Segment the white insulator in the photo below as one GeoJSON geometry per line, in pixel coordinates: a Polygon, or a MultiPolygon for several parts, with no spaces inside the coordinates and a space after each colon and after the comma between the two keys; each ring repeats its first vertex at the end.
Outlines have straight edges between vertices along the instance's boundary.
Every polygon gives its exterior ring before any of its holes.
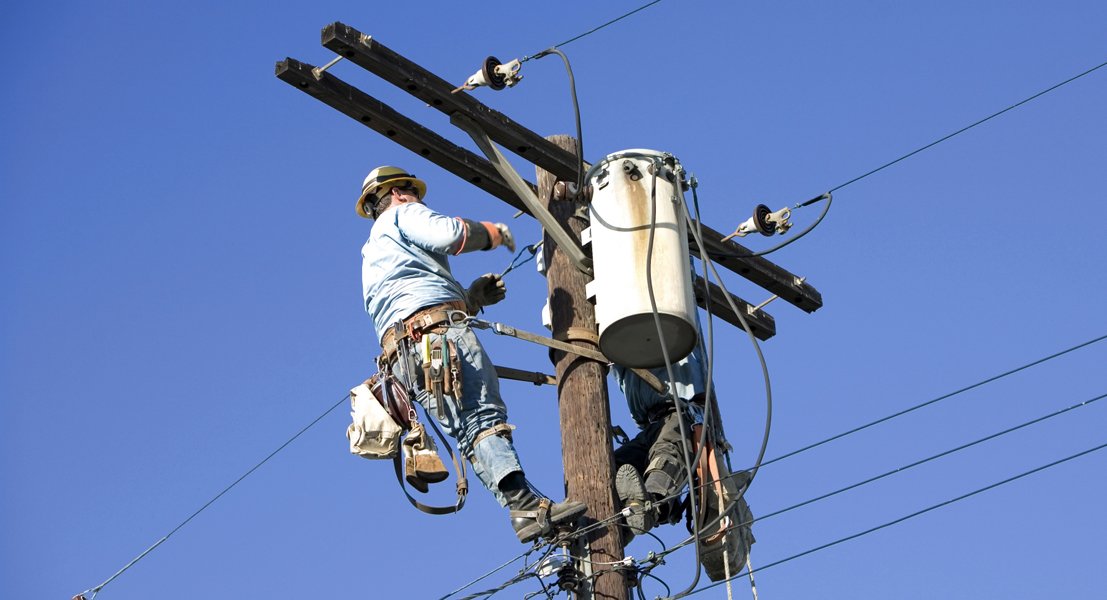
{"type": "Polygon", "coordinates": [[[548,298],[541,310],[541,317],[542,325],[548,330],[552,331],[552,313],[548,298]]]}
{"type": "Polygon", "coordinates": [[[610,154],[590,170],[589,184],[593,187],[590,216],[594,280],[589,287],[594,290],[601,351],[615,363],[635,368],[652,368],[664,365],[664,357],[651,307],[647,277],[647,260],[650,261],[653,292],[670,362],[675,362],[688,355],[696,344],[695,303],[689,268],[686,225],[682,205],[684,201],[678,161],[671,155],[651,150],[634,149],[610,154]],[[656,202],[652,253],[648,253],[651,221],[651,192],[656,202]]]}

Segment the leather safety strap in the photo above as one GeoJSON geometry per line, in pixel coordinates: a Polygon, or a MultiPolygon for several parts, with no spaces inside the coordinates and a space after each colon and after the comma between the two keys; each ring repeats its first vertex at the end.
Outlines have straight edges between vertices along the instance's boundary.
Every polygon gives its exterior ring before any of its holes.
{"type": "Polygon", "coordinates": [[[539,508],[532,510],[513,510],[509,511],[509,517],[514,518],[519,518],[534,519],[542,532],[547,531],[550,525],[550,518],[549,510],[552,505],[551,499],[546,498],[539,498],[539,508]]]}
{"type": "MultiPolygon", "coordinates": [[[[727,500],[713,442],[708,438],[704,445],[704,450],[696,467],[700,483],[701,491],[709,484],[713,485],[720,511],[727,506],[727,500]]],[[[702,545],[711,545],[717,543],[726,536],[730,525],[729,516],[723,518],[720,522],[718,531],[702,539],[702,545]]],[[[698,518],[702,524],[706,517],[707,504],[701,493],[700,508],[698,518]]],[[[702,432],[702,425],[695,425],[692,429],[692,439],[698,442],[702,432]]],[[[694,441],[693,446],[697,445],[694,441]]]]}
{"type": "Polygon", "coordinates": [[[474,451],[478,443],[491,436],[502,434],[510,440],[515,426],[506,423],[502,423],[483,430],[477,434],[472,444],[474,451]]]}

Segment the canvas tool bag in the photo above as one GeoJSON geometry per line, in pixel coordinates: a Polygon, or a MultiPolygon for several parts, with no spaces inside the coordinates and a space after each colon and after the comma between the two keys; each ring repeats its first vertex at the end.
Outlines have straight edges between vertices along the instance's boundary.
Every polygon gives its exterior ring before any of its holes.
{"type": "Polygon", "coordinates": [[[404,485],[406,469],[411,476],[408,480],[421,492],[427,492],[426,483],[440,481],[446,478],[446,468],[438,456],[436,446],[418,418],[411,391],[397,378],[392,376],[389,364],[384,360],[378,360],[379,372],[351,391],[351,401],[354,405],[353,420],[347,431],[352,453],[371,459],[391,458],[398,483],[410,503],[418,509],[429,514],[448,514],[459,511],[463,507],[468,491],[468,486],[464,464],[459,462],[450,445],[432,419],[429,424],[449,453],[457,475],[455,504],[448,506],[433,506],[421,503],[410,494],[404,485]],[[400,439],[405,432],[410,432],[407,439],[400,443],[400,439]],[[366,417],[359,417],[358,407],[366,417]]]}
{"type": "Polygon", "coordinates": [[[351,414],[352,422],[348,427],[346,435],[349,441],[351,453],[370,459],[390,459],[398,455],[403,427],[392,417],[374,392],[373,387],[380,388],[379,378],[375,375],[350,391],[352,410],[351,414]]]}

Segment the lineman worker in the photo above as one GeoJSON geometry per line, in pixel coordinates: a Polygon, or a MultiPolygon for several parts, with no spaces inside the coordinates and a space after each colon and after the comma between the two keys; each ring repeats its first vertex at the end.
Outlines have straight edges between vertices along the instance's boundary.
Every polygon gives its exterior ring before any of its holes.
{"type": "MultiPolygon", "coordinates": [[[[671,397],[656,391],[632,371],[618,365],[612,370],[627,399],[631,414],[642,431],[615,451],[616,489],[622,507],[641,507],[625,516],[626,530],[625,543],[659,523],[676,523],[680,516],[680,494],[688,481],[681,424],[671,397]]],[[[720,581],[737,570],[746,559],[755,540],[751,527],[753,516],[742,494],[749,481],[749,473],[743,472],[731,474],[714,449],[729,447],[717,429],[709,427],[706,452],[697,466],[699,515],[704,516],[700,531],[700,560],[711,580],[720,581]]],[[[704,406],[707,400],[708,380],[703,361],[704,347],[699,342],[689,355],[672,366],[675,393],[683,415],[683,435],[688,441],[689,451],[696,452],[694,425],[704,426],[704,406]]],[[[667,368],[661,367],[650,371],[663,382],[668,382],[667,368]]],[[[710,421],[718,423],[718,415],[713,414],[710,421]]]]}
{"type": "MultiPolygon", "coordinates": [[[[632,439],[615,450],[616,488],[621,503],[643,505],[645,501],[652,502],[651,511],[635,511],[626,518],[631,535],[643,533],[657,524],[678,522],[680,515],[680,493],[688,481],[680,423],[672,398],[667,393],[659,392],[650,386],[630,369],[615,364],[612,372],[627,401],[631,415],[640,430],[632,439]]],[[[702,405],[706,388],[706,375],[701,357],[704,348],[698,343],[690,354],[672,366],[676,394],[683,412],[684,434],[692,448],[691,426],[703,423],[702,405]]],[[[650,370],[663,384],[669,381],[668,370],[664,366],[650,370]]]]}
{"type": "Polygon", "coordinates": [[[447,256],[504,246],[513,252],[515,243],[507,225],[445,216],[425,206],[426,183],[394,165],[373,169],[364,180],[355,210],[362,217],[376,220],[362,251],[362,277],[365,308],[372,319],[385,360],[396,366],[393,371],[430,415],[435,415],[450,436],[456,440],[459,452],[470,460],[479,479],[501,505],[507,508],[518,539],[526,544],[545,532],[552,524],[572,522],[586,511],[584,503],[573,501],[554,503],[538,494],[526,479],[512,440],[494,366],[477,337],[462,318],[503,299],[507,291],[502,280],[492,273],[479,277],[466,289],[453,278],[447,256]],[[457,372],[450,375],[459,386],[429,391],[421,360],[414,360],[420,341],[430,335],[430,345],[453,355],[445,361],[457,372]]]}

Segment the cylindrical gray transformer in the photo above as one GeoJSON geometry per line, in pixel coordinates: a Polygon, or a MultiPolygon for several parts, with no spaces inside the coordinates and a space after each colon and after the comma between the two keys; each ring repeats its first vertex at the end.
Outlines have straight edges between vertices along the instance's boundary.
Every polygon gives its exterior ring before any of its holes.
{"type": "Polygon", "coordinates": [[[589,212],[594,278],[588,289],[595,297],[600,350],[616,364],[638,368],[652,368],[664,365],[664,357],[651,307],[647,277],[647,260],[650,264],[653,292],[669,358],[673,363],[687,356],[696,344],[695,301],[690,277],[686,224],[682,205],[684,201],[679,162],[671,155],[653,150],[633,149],[610,154],[591,169],[588,182],[593,188],[589,212]],[[652,211],[654,234],[652,252],[648,252],[652,211]]]}

